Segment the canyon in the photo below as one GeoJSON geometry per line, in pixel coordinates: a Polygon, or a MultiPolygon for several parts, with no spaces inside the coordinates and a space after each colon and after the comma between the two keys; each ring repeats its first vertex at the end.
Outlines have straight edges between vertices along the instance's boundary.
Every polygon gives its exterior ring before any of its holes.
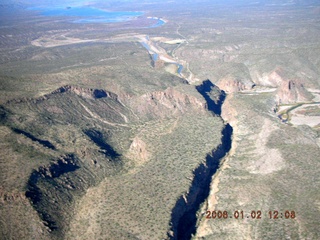
{"type": "Polygon", "coordinates": [[[74,22],[75,18],[68,16],[46,16],[26,10],[35,2],[21,3],[11,0],[0,6],[4,11],[0,33],[0,170],[0,236],[4,239],[282,239],[318,239],[319,205],[320,113],[319,66],[319,30],[317,26],[319,4],[315,1],[282,1],[272,4],[264,2],[219,3],[207,1],[194,1],[183,5],[176,1],[109,2],[93,3],[89,6],[112,11],[144,11],[147,15],[123,22],[103,23],[74,22]],[[228,217],[207,218],[207,212],[228,212],[228,217]],[[269,211],[279,211],[279,218],[270,218],[269,211]],[[244,217],[234,218],[235,211],[244,212],[244,217]],[[252,212],[261,212],[261,219],[252,217],[252,212]],[[295,212],[294,217],[286,218],[285,211],[295,212]]]}

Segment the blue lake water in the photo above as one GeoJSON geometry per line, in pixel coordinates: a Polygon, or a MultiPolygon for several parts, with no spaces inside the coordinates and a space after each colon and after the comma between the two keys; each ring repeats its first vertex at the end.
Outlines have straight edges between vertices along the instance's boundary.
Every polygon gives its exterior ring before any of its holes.
{"type": "Polygon", "coordinates": [[[106,11],[101,9],[89,7],[77,7],[45,8],[40,8],[34,7],[28,9],[31,10],[37,11],[41,14],[45,16],[61,16],[76,17],[80,18],[72,22],[79,23],[101,23],[122,22],[129,21],[144,14],[143,12],[123,11],[116,12],[114,11],[106,11]]]}

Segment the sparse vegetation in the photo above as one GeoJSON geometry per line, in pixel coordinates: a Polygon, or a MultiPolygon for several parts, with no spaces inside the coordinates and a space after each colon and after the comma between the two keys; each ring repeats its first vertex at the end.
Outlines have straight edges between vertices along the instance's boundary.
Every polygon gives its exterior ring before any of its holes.
{"type": "MultiPolygon", "coordinates": [[[[205,165],[206,157],[221,144],[221,131],[225,123],[230,122],[234,130],[232,149],[213,178],[209,197],[197,212],[199,217],[195,239],[319,239],[319,162],[319,124],[310,126],[281,123],[277,114],[291,121],[293,113],[311,117],[319,116],[318,100],[320,57],[318,20],[319,4],[315,1],[293,1],[294,5],[281,5],[285,0],[270,5],[262,1],[248,5],[240,1],[233,7],[213,1],[194,1],[182,4],[178,1],[136,1],[134,6],[128,1],[109,1],[100,3],[99,7],[110,10],[126,10],[145,11],[147,15],[160,17],[166,20],[166,24],[158,28],[147,28],[148,19],[140,18],[133,22],[90,24],[75,24],[60,16],[54,20],[26,10],[27,5],[11,0],[0,5],[1,14],[0,49],[0,237],[7,239],[175,239],[167,232],[171,230],[172,212],[178,201],[190,200],[187,192],[195,179],[194,170],[205,165]],[[154,69],[149,54],[139,42],[140,36],[166,40],[154,40],[153,44],[184,66],[183,75],[194,74],[194,79],[209,80],[227,92],[225,104],[221,112],[225,122],[206,109],[206,100],[197,92],[195,84],[190,84],[164,64],[154,69]],[[300,79],[309,96],[314,95],[313,102],[295,102],[283,111],[276,99],[279,82],[300,79]],[[260,209],[264,213],[262,221],[227,219],[205,221],[203,211],[215,209],[232,212],[241,209],[246,212],[260,209]],[[276,221],[266,218],[268,210],[295,210],[297,219],[276,221]]],[[[208,96],[217,104],[221,99],[221,92],[212,86],[208,96]]]]}

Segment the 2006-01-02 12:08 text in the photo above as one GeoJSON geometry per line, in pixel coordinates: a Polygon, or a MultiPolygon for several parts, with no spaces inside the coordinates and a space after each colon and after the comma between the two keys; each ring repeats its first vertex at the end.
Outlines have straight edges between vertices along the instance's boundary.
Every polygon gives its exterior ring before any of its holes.
{"type": "Polygon", "coordinates": [[[296,217],[296,212],[287,210],[283,211],[273,210],[274,211],[263,212],[259,210],[254,210],[247,213],[241,210],[239,211],[237,210],[232,212],[224,211],[216,210],[218,211],[212,211],[208,210],[207,212],[206,210],[205,217],[208,219],[226,219],[230,218],[239,219],[261,219],[265,217],[276,220],[279,219],[295,219],[296,217]]]}

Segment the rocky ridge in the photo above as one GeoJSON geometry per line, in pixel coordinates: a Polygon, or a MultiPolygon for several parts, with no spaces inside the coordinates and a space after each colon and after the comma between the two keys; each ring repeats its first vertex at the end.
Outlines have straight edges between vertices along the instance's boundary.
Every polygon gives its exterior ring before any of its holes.
{"type": "Polygon", "coordinates": [[[169,88],[163,91],[157,91],[148,93],[134,99],[132,99],[131,107],[136,111],[137,115],[142,116],[151,116],[154,118],[164,118],[170,115],[177,115],[182,114],[189,111],[203,112],[205,111],[206,103],[193,96],[185,94],[173,88],[169,88]]]}

